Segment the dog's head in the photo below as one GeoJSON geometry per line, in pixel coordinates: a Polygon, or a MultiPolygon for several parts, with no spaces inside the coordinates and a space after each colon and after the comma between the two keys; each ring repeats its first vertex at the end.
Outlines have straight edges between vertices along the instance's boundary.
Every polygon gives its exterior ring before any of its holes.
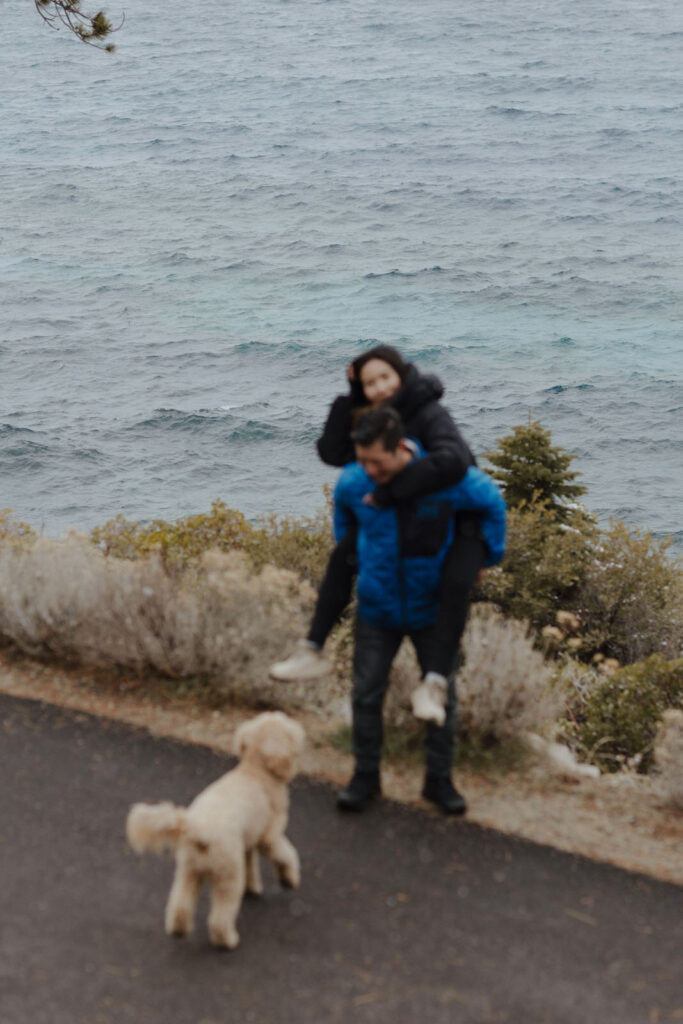
{"type": "Polygon", "coordinates": [[[246,762],[258,763],[278,779],[288,782],[296,772],[296,759],[303,747],[305,736],[304,730],[300,724],[281,711],[263,713],[240,726],[235,733],[235,754],[246,762]]]}

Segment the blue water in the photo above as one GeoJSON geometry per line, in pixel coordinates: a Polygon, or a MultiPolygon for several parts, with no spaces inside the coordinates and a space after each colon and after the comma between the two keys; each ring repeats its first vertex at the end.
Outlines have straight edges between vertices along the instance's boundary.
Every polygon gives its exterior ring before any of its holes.
{"type": "MultiPolygon", "coordinates": [[[[343,388],[345,363],[373,342],[388,342],[445,380],[448,406],[477,454],[527,418],[540,418],[560,446],[576,454],[589,507],[604,523],[613,515],[683,544],[683,181],[683,8],[678,1],[508,0],[251,0],[247,5],[205,0],[190,17],[185,0],[133,0],[110,56],[44,26],[26,0],[5,0],[0,48],[0,505],[50,534],[101,523],[118,512],[139,520],[205,511],[215,496],[253,516],[268,510],[302,514],[322,505],[321,486],[337,475],[318,461],[313,446],[331,397],[343,388]]],[[[114,0],[104,7],[115,21],[122,7],[114,0]]]]}

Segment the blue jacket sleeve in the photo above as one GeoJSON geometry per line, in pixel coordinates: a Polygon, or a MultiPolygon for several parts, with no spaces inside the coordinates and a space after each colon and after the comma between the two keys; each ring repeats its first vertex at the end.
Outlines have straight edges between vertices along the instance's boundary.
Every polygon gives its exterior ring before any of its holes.
{"type": "Polygon", "coordinates": [[[501,562],[505,549],[506,521],[506,506],[501,491],[491,477],[477,467],[469,467],[462,481],[453,488],[454,508],[479,511],[482,517],[481,524],[482,533],[488,549],[488,554],[485,565],[489,567],[501,562]]]}
{"type": "Polygon", "coordinates": [[[335,540],[337,544],[341,541],[356,518],[350,501],[350,482],[346,471],[341,474],[335,488],[333,502],[333,527],[335,540]]]}

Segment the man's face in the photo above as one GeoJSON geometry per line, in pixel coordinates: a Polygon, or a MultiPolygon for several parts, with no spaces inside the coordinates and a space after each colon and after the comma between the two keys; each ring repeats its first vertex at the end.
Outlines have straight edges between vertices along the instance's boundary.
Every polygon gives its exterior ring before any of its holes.
{"type": "Polygon", "coordinates": [[[397,473],[406,466],[406,461],[410,461],[410,456],[401,442],[395,451],[390,451],[385,448],[380,440],[368,445],[355,445],[356,458],[358,462],[373,481],[378,484],[384,484],[390,482],[397,473]]]}

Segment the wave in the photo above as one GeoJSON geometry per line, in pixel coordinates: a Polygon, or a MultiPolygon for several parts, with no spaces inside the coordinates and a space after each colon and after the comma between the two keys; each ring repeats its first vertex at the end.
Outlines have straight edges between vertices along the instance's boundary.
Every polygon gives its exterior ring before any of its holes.
{"type": "Polygon", "coordinates": [[[415,271],[403,271],[397,268],[383,272],[371,272],[364,275],[364,279],[369,280],[385,278],[416,278],[427,275],[444,273],[444,268],[438,265],[430,267],[425,267],[415,271]]]}
{"type": "Polygon", "coordinates": [[[12,437],[28,434],[34,435],[38,432],[26,427],[18,427],[8,423],[0,423],[0,438],[7,437],[13,438],[12,437]]]}
{"type": "Polygon", "coordinates": [[[595,390],[596,385],[585,383],[580,384],[564,385],[556,385],[543,389],[545,393],[559,394],[569,390],[578,391],[590,391],[595,390]]]}

